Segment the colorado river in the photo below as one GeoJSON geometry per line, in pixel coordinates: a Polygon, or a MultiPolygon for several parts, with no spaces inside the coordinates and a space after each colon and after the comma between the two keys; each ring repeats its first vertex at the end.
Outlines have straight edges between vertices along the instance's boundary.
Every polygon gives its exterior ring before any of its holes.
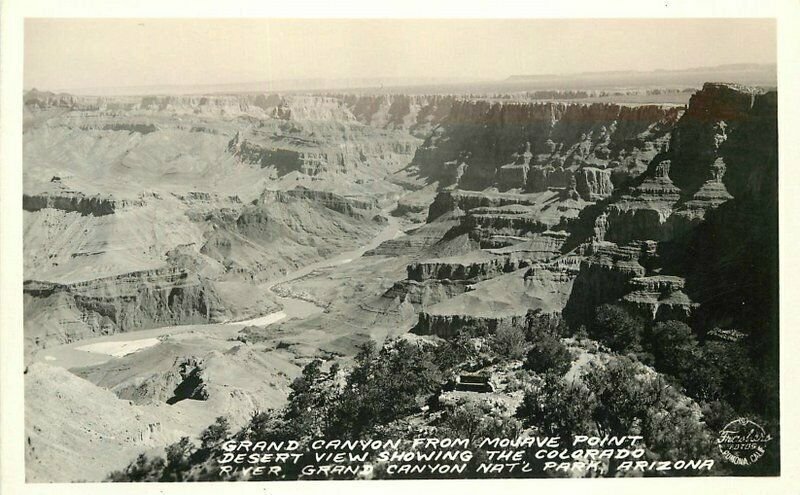
{"type": "Polygon", "coordinates": [[[281,306],[281,310],[242,321],[205,324],[195,324],[163,327],[127,332],[81,340],[77,342],[41,349],[33,353],[31,361],[41,361],[66,368],[99,364],[137,351],[158,344],[158,338],[164,335],[172,335],[204,329],[242,327],[250,325],[265,326],[286,319],[305,318],[322,312],[323,308],[301,299],[276,295],[271,289],[277,285],[298,279],[320,269],[344,265],[358,259],[366,252],[375,248],[383,242],[405,235],[397,218],[389,216],[387,225],[367,244],[357,248],[311,264],[266,283],[266,287],[281,306]]]}
{"type": "Polygon", "coordinates": [[[282,310],[248,320],[235,322],[227,322],[231,325],[265,325],[284,319],[303,318],[323,312],[323,308],[312,303],[298,298],[281,296],[272,291],[275,286],[301,278],[316,270],[343,265],[361,257],[368,251],[375,248],[385,241],[404,235],[397,218],[389,216],[388,223],[368,244],[306,266],[267,283],[267,288],[278,303],[282,306],[282,310]]]}

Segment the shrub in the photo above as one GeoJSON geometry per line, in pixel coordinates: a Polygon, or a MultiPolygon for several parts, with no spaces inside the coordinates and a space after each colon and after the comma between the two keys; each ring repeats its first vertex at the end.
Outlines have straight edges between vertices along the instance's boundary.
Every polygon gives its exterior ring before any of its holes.
{"type": "Polygon", "coordinates": [[[219,444],[227,439],[230,433],[230,425],[228,420],[224,416],[216,417],[215,423],[207,427],[200,435],[201,445],[201,449],[210,449],[215,447],[219,444]]]}
{"type": "Polygon", "coordinates": [[[524,367],[538,373],[550,372],[557,375],[563,375],[569,370],[572,361],[572,357],[569,351],[557,337],[547,334],[543,334],[537,340],[533,342],[530,349],[527,354],[524,367]]]}
{"type": "Polygon", "coordinates": [[[764,383],[762,374],[754,367],[745,347],[739,342],[727,342],[707,341],[703,347],[698,359],[692,367],[691,372],[687,374],[685,385],[688,394],[698,400],[708,402],[720,400],[727,401],[738,413],[745,413],[761,411],[767,406],[765,395],[767,388],[764,383]]]}
{"type": "Polygon", "coordinates": [[[433,353],[429,350],[400,339],[392,345],[386,346],[378,353],[373,345],[365,346],[356,358],[356,364],[348,378],[345,389],[330,406],[328,434],[333,437],[345,437],[358,438],[375,426],[388,423],[405,414],[418,410],[418,399],[437,390],[443,381],[443,374],[433,360],[433,353]]]}
{"type": "Polygon", "coordinates": [[[165,451],[166,455],[166,464],[160,481],[184,481],[188,472],[192,468],[191,457],[195,448],[188,437],[183,437],[178,441],[168,446],[165,451]]]}
{"type": "Polygon", "coordinates": [[[441,436],[470,439],[472,443],[482,438],[515,438],[521,432],[521,424],[516,418],[505,416],[494,411],[491,407],[483,408],[475,403],[465,403],[445,412],[440,427],[441,436]]]}
{"type": "Polygon", "coordinates": [[[521,359],[525,356],[527,345],[525,333],[521,328],[514,326],[504,326],[499,328],[495,334],[490,339],[490,347],[496,354],[502,358],[514,360],[521,359]]]}
{"type": "Polygon", "coordinates": [[[620,357],[603,366],[592,367],[581,377],[585,384],[594,393],[597,400],[591,414],[601,434],[624,435],[639,431],[648,450],[662,458],[689,458],[712,455],[714,451],[712,439],[695,405],[666,382],[661,375],[648,371],[640,364],[626,357],[620,357]]]}
{"type": "Polygon", "coordinates": [[[613,350],[619,352],[636,352],[640,350],[640,342],[645,324],[640,318],[633,316],[622,307],[608,304],[597,307],[595,318],[589,330],[591,337],[601,342],[613,350]]]}
{"type": "Polygon", "coordinates": [[[548,374],[542,386],[526,393],[522,403],[517,411],[517,416],[526,426],[538,428],[541,433],[548,435],[560,435],[564,437],[568,437],[574,434],[589,434],[595,429],[591,413],[594,409],[594,399],[590,391],[580,383],[568,382],[556,375],[548,374]]]}
{"type": "Polygon", "coordinates": [[[684,323],[676,321],[659,322],[653,327],[649,340],[650,351],[654,357],[656,369],[677,378],[683,383],[686,374],[692,370],[700,356],[700,350],[695,336],[691,328],[684,323]]]}
{"type": "Polygon", "coordinates": [[[142,453],[122,471],[115,471],[110,474],[108,480],[116,482],[154,482],[160,480],[166,463],[162,457],[148,458],[146,454],[142,453]]]}

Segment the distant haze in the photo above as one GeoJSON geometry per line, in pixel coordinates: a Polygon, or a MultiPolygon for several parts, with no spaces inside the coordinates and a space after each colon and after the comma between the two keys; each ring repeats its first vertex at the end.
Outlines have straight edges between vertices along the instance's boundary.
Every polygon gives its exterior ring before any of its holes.
{"type": "Polygon", "coordinates": [[[244,87],[263,90],[456,83],[467,81],[497,81],[520,75],[575,74],[589,72],[675,70],[733,64],[776,64],[775,20],[767,19],[660,19],[442,20],[220,19],[26,19],[24,87],[45,90],[104,94],[125,93],[125,88],[137,88],[142,92],[176,92],[175,88],[199,87],[238,90],[244,87]]]}

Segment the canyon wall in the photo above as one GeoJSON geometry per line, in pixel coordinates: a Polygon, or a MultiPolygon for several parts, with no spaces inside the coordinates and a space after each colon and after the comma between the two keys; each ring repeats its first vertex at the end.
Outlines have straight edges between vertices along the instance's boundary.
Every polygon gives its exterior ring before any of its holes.
{"type": "MultiPolygon", "coordinates": [[[[469,235],[485,252],[510,254],[533,242],[552,241],[542,260],[571,259],[572,270],[565,274],[571,287],[556,312],[563,312],[567,322],[576,327],[590,322],[599,304],[619,304],[649,321],[682,320],[701,330],[734,326],[764,333],[775,324],[775,291],[753,291],[756,281],[776,288],[777,136],[776,92],[711,82],[693,95],[686,109],[672,107],[562,104],[504,104],[482,101],[456,102],[451,113],[418,150],[411,165],[423,177],[439,182],[441,189],[428,210],[429,224],[456,212],[459,222],[451,234],[469,235]],[[732,298],[711,296],[708,286],[733,294],[732,298]],[[738,304],[763,317],[761,323],[734,306],[738,304]],[[730,266],[735,266],[744,273],[737,279],[730,266]],[[757,253],[762,253],[768,260],[759,263],[757,253]]],[[[408,268],[408,280],[429,283],[438,276],[449,281],[469,278],[477,290],[504,272],[500,259],[472,263],[434,258],[415,262],[408,268]]],[[[487,309],[480,324],[459,319],[459,312],[420,312],[418,332],[449,335],[458,324],[495,328],[498,324],[487,309]]],[[[451,299],[469,296],[470,290],[451,299]]]]}
{"type": "Polygon", "coordinates": [[[682,113],[680,107],[626,106],[607,104],[527,103],[479,101],[457,101],[448,116],[419,149],[411,165],[422,175],[445,185],[454,184],[463,189],[479,190],[493,186],[501,190],[516,189],[532,192],[544,191],[551,187],[565,188],[577,171],[588,168],[593,170],[580,173],[579,192],[586,201],[609,195],[615,184],[621,185],[642,172],[652,158],[666,149],[670,131],[682,113]]]}

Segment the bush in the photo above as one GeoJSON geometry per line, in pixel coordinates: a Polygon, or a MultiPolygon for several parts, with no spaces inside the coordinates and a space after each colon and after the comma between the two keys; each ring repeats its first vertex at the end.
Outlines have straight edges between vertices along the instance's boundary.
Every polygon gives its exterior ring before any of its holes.
{"type": "Polygon", "coordinates": [[[655,367],[660,371],[673,376],[683,382],[687,374],[693,369],[700,357],[700,350],[695,336],[691,328],[684,323],[676,321],[659,322],[653,327],[649,340],[650,351],[655,359],[655,367]]]}
{"type": "Polygon", "coordinates": [[[591,434],[594,430],[594,425],[591,413],[594,409],[594,399],[591,392],[580,383],[568,382],[556,375],[548,374],[542,386],[526,393],[516,415],[522,421],[525,426],[537,427],[541,433],[548,435],[560,435],[565,438],[575,434],[591,434]]]}
{"type": "Polygon", "coordinates": [[[525,333],[522,329],[514,326],[504,326],[499,328],[495,334],[490,339],[490,347],[499,357],[512,360],[521,359],[525,356],[527,345],[525,333]]]}
{"type": "Polygon", "coordinates": [[[165,449],[166,457],[166,464],[160,481],[184,481],[188,472],[192,468],[191,457],[195,448],[188,437],[182,437],[179,441],[170,445],[165,449]]]}
{"type": "Polygon", "coordinates": [[[753,365],[744,346],[739,342],[725,342],[709,341],[703,346],[699,358],[692,367],[691,373],[687,373],[685,384],[688,394],[699,401],[709,402],[721,400],[729,403],[739,413],[761,412],[767,406],[765,393],[767,390],[762,375],[753,365]]]}
{"type": "Polygon", "coordinates": [[[608,304],[597,307],[595,318],[589,330],[591,337],[601,342],[613,350],[619,352],[638,352],[641,348],[640,343],[645,324],[641,319],[632,315],[622,307],[608,304]]]}
{"type": "Polygon", "coordinates": [[[166,463],[162,457],[157,457],[150,459],[143,453],[138,456],[136,460],[128,465],[123,471],[114,471],[109,475],[108,480],[116,482],[155,482],[160,480],[166,463]]]}
{"type": "Polygon", "coordinates": [[[489,406],[482,406],[473,402],[459,405],[452,409],[446,411],[443,415],[437,432],[439,437],[469,439],[471,444],[477,445],[480,440],[486,438],[516,438],[522,432],[522,425],[519,420],[513,417],[506,416],[489,406]]]}
{"type": "Polygon", "coordinates": [[[433,360],[437,367],[444,372],[448,372],[465,364],[476,363],[482,359],[480,353],[476,348],[469,336],[460,332],[453,338],[447,340],[436,347],[433,351],[433,360]]]}
{"type": "Polygon", "coordinates": [[[545,333],[532,343],[531,347],[527,354],[524,367],[538,373],[550,372],[556,375],[563,375],[569,370],[572,361],[572,357],[569,351],[557,337],[545,333]]]}
{"type": "Polygon", "coordinates": [[[359,438],[376,426],[388,423],[401,416],[419,410],[418,398],[431,394],[439,388],[443,380],[443,374],[433,360],[434,354],[429,350],[404,340],[400,340],[378,352],[372,344],[365,346],[356,358],[356,365],[349,376],[344,390],[330,406],[328,436],[343,438],[359,438]]]}
{"type": "Polygon", "coordinates": [[[227,439],[230,433],[230,428],[229,421],[224,416],[216,417],[215,423],[207,427],[200,435],[201,445],[201,449],[212,449],[227,439]]]}
{"type": "Polygon", "coordinates": [[[567,336],[571,333],[569,328],[564,320],[558,317],[554,317],[551,315],[542,314],[541,310],[530,311],[526,316],[525,330],[529,340],[534,340],[543,334],[548,334],[562,337],[567,336]]]}
{"type": "Polygon", "coordinates": [[[693,458],[715,454],[713,441],[694,404],[667,383],[661,375],[648,371],[640,364],[626,357],[620,357],[603,366],[592,367],[581,377],[586,386],[594,392],[597,401],[591,414],[601,434],[618,435],[634,434],[639,431],[648,450],[661,458],[693,458]]]}

